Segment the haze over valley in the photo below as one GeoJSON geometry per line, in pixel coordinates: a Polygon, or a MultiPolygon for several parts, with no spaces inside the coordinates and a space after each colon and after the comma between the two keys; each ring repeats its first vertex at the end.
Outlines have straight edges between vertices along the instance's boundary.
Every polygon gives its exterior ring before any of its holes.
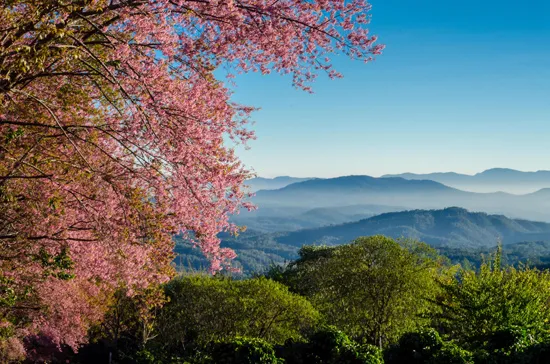
{"type": "MultiPolygon", "coordinates": [[[[453,206],[459,206],[470,210],[505,215],[510,217],[544,221],[550,221],[550,171],[524,172],[502,169],[492,169],[471,177],[472,179],[484,181],[484,192],[475,192],[459,189],[457,181],[470,178],[460,174],[440,174],[418,175],[413,179],[408,173],[398,177],[345,176],[325,179],[315,178],[304,180],[285,177],[288,184],[280,188],[270,186],[268,181],[279,181],[278,179],[262,180],[266,188],[255,192],[255,196],[251,200],[259,209],[251,213],[243,212],[234,219],[240,221],[261,217],[286,218],[295,216],[299,220],[303,220],[298,215],[312,209],[324,209],[326,213],[333,211],[337,219],[335,223],[343,221],[341,214],[354,216],[353,211],[366,217],[377,213],[410,209],[438,209],[453,206]],[[502,191],[502,186],[508,186],[508,190],[518,191],[529,181],[536,181],[538,190],[520,194],[502,191]],[[453,183],[444,183],[445,177],[453,183]]],[[[248,181],[251,186],[256,183],[256,178],[248,181]]]]}

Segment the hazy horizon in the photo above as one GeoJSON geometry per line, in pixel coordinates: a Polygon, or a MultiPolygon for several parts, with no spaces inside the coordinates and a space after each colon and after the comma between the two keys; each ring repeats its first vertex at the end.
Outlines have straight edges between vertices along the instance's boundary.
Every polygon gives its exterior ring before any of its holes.
{"type": "Polygon", "coordinates": [[[550,168],[548,169],[524,170],[515,168],[505,167],[491,167],[473,172],[463,172],[455,170],[439,171],[433,171],[421,172],[406,170],[380,174],[376,175],[371,173],[360,173],[337,175],[299,175],[277,174],[269,174],[263,175],[257,174],[256,177],[261,178],[272,179],[280,177],[305,178],[334,178],[357,175],[368,176],[377,178],[382,177],[388,175],[411,174],[419,175],[430,174],[440,174],[453,173],[470,176],[474,176],[489,170],[497,169],[508,170],[512,170],[525,173],[532,173],[549,171],[550,173],[550,168]]]}
{"type": "Polygon", "coordinates": [[[329,179],[342,178],[356,176],[362,176],[375,178],[390,177],[399,177],[410,180],[431,180],[450,187],[467,192],[486,193],[503,192],[516,195],[525,195],[545,189],[550,188],[550,171],[546,170],[528,171],[524,171],[507,168],[492,168],[487,170],[481,171],[471,174],[464,174],[453,171],[443,172],[417,173],[406,172],[376,176],[365,174],[346,175],[325,177],[321,176],[277,176],[273,177],[259,176],[255,179],[250,179],[247,184],[253,192],[254,191],[265,189],[270,190],[282,188],[290,184],[313,178],[329,179]]]}

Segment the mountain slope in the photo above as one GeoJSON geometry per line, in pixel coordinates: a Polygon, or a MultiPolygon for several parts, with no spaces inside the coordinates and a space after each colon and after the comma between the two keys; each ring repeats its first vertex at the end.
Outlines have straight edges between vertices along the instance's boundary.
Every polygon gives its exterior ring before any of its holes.
{"type": "Polygon", "coordinates": [[[348,205],[346,206],[324,207],[313,208],[309,210],[298,207],[290,208],[281,207],[277,208],[261,207],[257,210],[251,211],[243,211],[239,214],[231,217],[231,221],[236,224],[243,226],[262,232],[269,232],[292,231],[310,228],[315,228],[328,225],[340,224],[359,220],[377,215],[381,213],[401,211],[407,208],[396,206],[368,205],[348,205]]]}
{"type": "Polygon", "coordinates": [[[262,204],[269,205],[307,206],[310,208],[346,205],[350,204],[403,205],[398,203],[385,203],[391,201],[397,201],[412,197],[416,199],[423,197],[461,196],[470,194],[469,193],[454,189],[433,181],[426,181],[408,180],[401,178],[376,178],[368,176],[346,176],[334,178],[310,180],[292,184],[277,190],[266,190],[258,191],[253,201],[261,208],[262,204]],[[384,203],[380,203],[383,199],[384,203]]]}
{"type": "Polygon", "coordinates": [[[274,239],[277,243],[299,246],[306,244],[320,243],[327,244],[341,244],[352,240],[358,236],[364,236],[381,234],[396,238],[403,237],[409,237],[424,241],[434,246],[471,247],[485,247],[494,246],[499,240],[506,244],[523,241],[546,240],[550,241],[550,224],[546,223],[511,219],[501,215],[490,215],[483,213],[473,213],[461,208],[452,207],[441,210],[417,210],[382,214],[374,217],[351,223],[315,229],[303,230],[285,234],[274,239]]]}

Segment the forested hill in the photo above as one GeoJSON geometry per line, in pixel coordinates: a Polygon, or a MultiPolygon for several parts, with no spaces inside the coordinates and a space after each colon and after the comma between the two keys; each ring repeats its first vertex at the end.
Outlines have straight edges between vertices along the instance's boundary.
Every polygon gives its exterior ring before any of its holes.
{"type": "MultiPolygon", "coordinates": [[[[452,251],[453,257],[459,260],[461,254],[469,255],[490,249],[500,241],[505,245],[505,252],[518,242],[550,241],[550,223],[511,219],[501,215],[492,215],[476,212],[470,212],[462,208],[452,207],[440,210],[420,210],[386,213],[355,222],[319,228],[280,233],[263,234],[255,231],[249,231],[236,238],[224,236],[222,245],[235,249],[238,255],[237,262],[247,270],[259,270],[273,262],[282,262],[296,257],[297,249],[305,244],[344,244],[360,236],[367,236],[380,234],[396,238],[403,237],[415,238],[446,251],[452,251]]],[[[181,261],[195,266],[201,262],[199,255],[179,242],[177,250],[182,256],[181,261]]],[[[529,244],[524,244],[525,249],[514,249],[514,261],[522,260],[522,251],[525,250],[525,257],[529,256],[529,244]]],[[[550,255],[550,249],[539,252],[541,256],[550,255]]]]}
{"type": "Polygon", "coordinates": [[[424,241],[434,246],[466,247],[470,248],[494,246],[499,240],[505,244],[521,241],[550,240],[550,223],[511,219],[501,215],[493,215],[477,212],[470,212],[462,208],[452,207],[440,210],[417,210],[386,213],[355,222],[313,229],[303,230],[282,235],[276,239],[278,243],[291,244],[297,246],[316,243],[323,244],[340,244],[348,242],[358,236],[366,236],[380,234],[396,238],[403,237],[409,237],[424,241]]]}

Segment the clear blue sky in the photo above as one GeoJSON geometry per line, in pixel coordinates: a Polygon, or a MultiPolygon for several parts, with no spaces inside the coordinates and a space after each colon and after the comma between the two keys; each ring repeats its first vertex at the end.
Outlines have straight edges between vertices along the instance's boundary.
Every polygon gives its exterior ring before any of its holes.
{"type": "Polygon", "coordinates": [[[327,177],[354,174],[381,175],[385,173],[451,171],[471,173],[494,167],[504,167],[526,170],[550,169],[550,0],[501,1],[483,0],[372,0],[372,22],[370,28],[388,48],[372,63],[353,62],[339,55],[334,62],[345,78],[333,81],[321,75],[314,85],[314,95],[293,89],[288,78],[277,75],[242,75],[237,78],[236,101],[263,108],[254,116],[257,140],[250,143],[251,150],[238,152],[241,159],[261,176],[271,177],[279,175],[327,177]]]}

